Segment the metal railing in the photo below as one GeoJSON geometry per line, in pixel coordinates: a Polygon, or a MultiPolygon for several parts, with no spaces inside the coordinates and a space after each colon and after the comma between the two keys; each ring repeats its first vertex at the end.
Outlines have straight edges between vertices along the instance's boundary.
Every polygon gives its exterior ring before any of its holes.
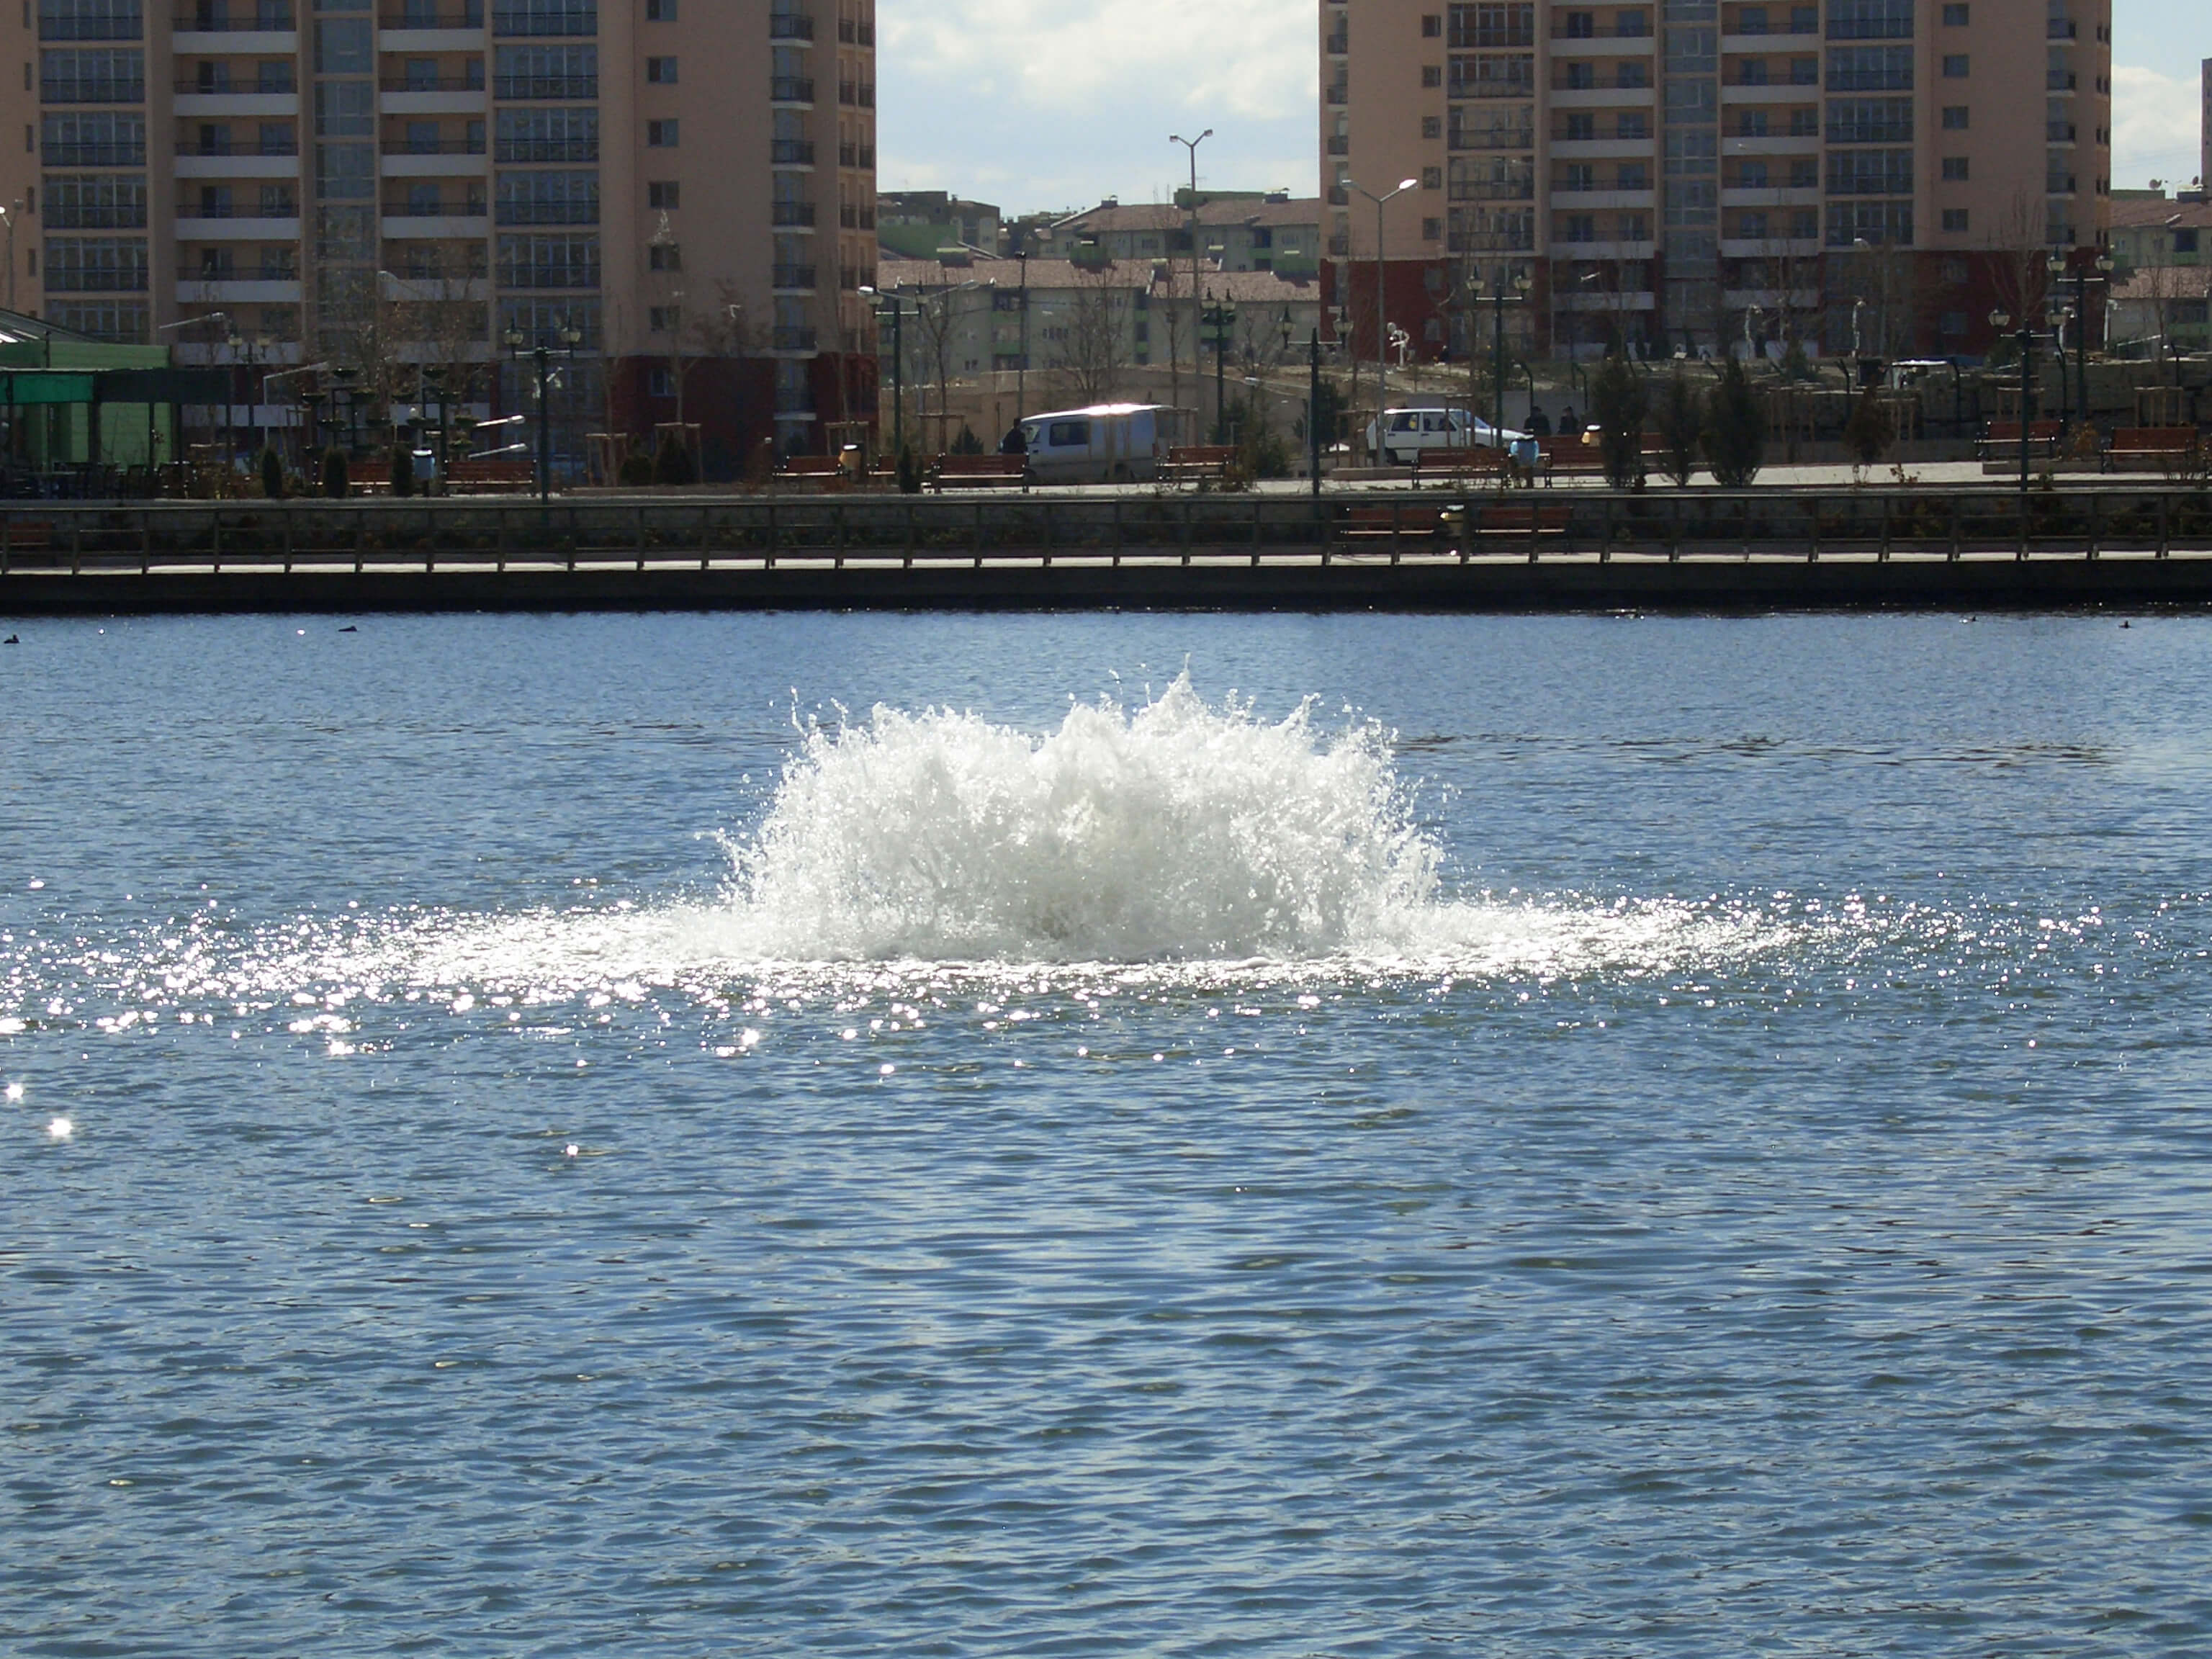
{"type": "Polygon", "coordinates": [[[769,19],[769,35],[771,40],[790,40],[811,41],[815,37],[815,23],[812,16],[803,14],[783,12],[771,12],[769,19]]]}
{"type": "Polygon", "coordinates": [[[495,95],[502,100],[598,100],[599,79],[596,75],[507,75],[495,76],[495,95]]]}
{"type": "MultiPolygon", "coordinates": [[[[1622,596],[1703,605],[1986,604],[2076,607],[2116,598],[2208,602],[2212,587],[2212,493],[2185,483],[2098,483],[2028,495],[2004,487],[1754,489],[1346,492],[1327,495],[1065,493],[970,499],[864,493],[688,500],[567,500],[550,509],[482,500],[329,502],[14,503],[0,508],[0,570],[11,605],[67,596],[56,577],[100,577],[84,599],[105,606],[140,602],[112,579],[250,574],[474,573],[523,575],[561,570],[985,570],[1003,582],[1022,569],[1065,572],[1079,586],[1111,570],[1206,569],[1215,603],[1332,595],[1348,604],[1399,590],[1362,588],[1361,576],[1410,566],[1432,600],[1475,602],[1486,592],[1545,595],[1562,607],[1618,605],[1622,596]],[[1342,568],[1342,584],[1319,590],[1295,573],[1342,568]]],[[[858,606],[913,592],[896,586],[825,588],[823,601],[858,606]]],[[[1038,602],[1081,595],[1078,586],[1037,590],[1038,602]]],[[[184,608],[199,590],[179,587],[173,602],[184,608]]]]}

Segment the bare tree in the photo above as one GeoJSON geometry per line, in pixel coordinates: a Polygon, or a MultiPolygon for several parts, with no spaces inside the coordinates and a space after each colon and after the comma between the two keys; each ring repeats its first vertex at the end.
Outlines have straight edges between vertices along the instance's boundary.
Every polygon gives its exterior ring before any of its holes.
{"type": "Polygon", "coordinates": [[[926,361],[933,370],[938,392],[939,452],[948,448],[947,426],[951,350],[957,319],[953,302],[957,290],[948,289],[920,296],[914,316],[920,344],[926,361]]]}
{"type": "Polygon", "coordinates": [[[1052,366],[1057,394],[1073,404],[1109,403],[1119,388],[1130,361],[1128,317],[1133,303],[1130,281],[1110,259],[1095,267],[1078,267],[1073,296],[1066,306],[1064,338],[1058,343],[1052,366]]]}
{"type": "Polygon", "coordinates": [[[2041,319],[2050,279],[2034,204],[2025,193],[2016,191],[1990,230],[1987,244],[1990,252],[1992,283],[2000,309],[2009,314],[2016,325],[2041,319]]]}

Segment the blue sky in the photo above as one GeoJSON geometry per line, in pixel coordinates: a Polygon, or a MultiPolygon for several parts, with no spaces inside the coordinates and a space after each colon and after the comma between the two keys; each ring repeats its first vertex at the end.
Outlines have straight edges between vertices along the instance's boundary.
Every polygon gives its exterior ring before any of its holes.
{"type": "MultiPolygon", "coordinates": [[[[879,0],[879,176],[884,189],[947,188],[1015,210],[1088,206],[1109,193],[1130,202],[1164,199],[1188,176],[1185,153],[1168,136],[1215,129],[1200,152],[1200,182],[1230,189],[1284,186],[1310,195],[1316,186],[1317,9],[1312,0],[879,0]]],[[[2212,55],[2212,0],[2115,0],[2115,183],[2136,187],[2153,176],[2186,182],[2197,173],[2199,61],[2212,55]]],[[[2036,13],[2037,0],[1984,0],[2036,13]]]]}

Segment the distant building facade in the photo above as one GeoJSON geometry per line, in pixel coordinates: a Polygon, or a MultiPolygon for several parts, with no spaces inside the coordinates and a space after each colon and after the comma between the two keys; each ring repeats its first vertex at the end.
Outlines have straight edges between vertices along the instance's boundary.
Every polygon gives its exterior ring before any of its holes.
{"type": "Polygon", "coordinates": [[[1526,344],[1593,355],[1613,341],[1650,352],[1710,351],[1796,338],[1841,350],[1855,327],[1875,332],[1864,349],[1889,355],[1974,355],[1990,344],[1989,311],[2033,309],[2049,254],[2092,260],[2108,224],[2112,0],[1362,0],[1320,5],[1322,161],[1331,284],[1365,356],[1375,349],[1376,259],[1382,255],[1388,313],[1431,356],[1465,337],[1475,277],[1488,295],[1525,280],[1528,298],[1508,307],[1526,344]],[[1413,181],[1382,214],[1381,248],[1373,198],[1413,181]]]}
{"type": "Polygon", "coordinates": [[[1200,193],[1194,216],[1184,191],[1175,204],[1123,205],[1114,200],[1055,221],[1038,252],[1064,258],[1109,258],[1119,261],[1169,258],[1188,262],[1192,254],[1191,224],[1195,216],[1199,258],[1225,270],[1313,275],[1318,268],[1322,248],[1320,201],[1281,194],[1200,193]]]}
{"type": "Polygon", "coordinates": [[[887,256],[916,258],[933,258],[941,248],[962,247],[987,256],[1006,251],[1000,210],[996,205],[965,200],[938,190],[881,192],[878,203],[877,227],[879,241],[887,256]]]}

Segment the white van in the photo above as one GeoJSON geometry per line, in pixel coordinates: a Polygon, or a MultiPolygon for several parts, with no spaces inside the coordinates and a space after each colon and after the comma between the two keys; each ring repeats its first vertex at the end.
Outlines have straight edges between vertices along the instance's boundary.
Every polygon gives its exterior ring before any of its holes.
{"type": "Polygon", "coordinates": [[[1170,409],[1161,405],[1109,404],[1029,416],[1018,427],[1031,476],[1041,484],[1146,481],[1157,477],[1169,434],[1170,409]]]}
{"type": "MultiPolygon", "coordinates": [[[[1385,410],[1382,453],[1384,465],[1413,465],[1422,449],[1463,449],[1498,445],[1499,435],[1491,424],[1462,409],[1434,407],[1405,407],[1385,410]]],[[[1376,426],[1371,419],[1367,425],[1369,453],[1376,453],[1376,426]]],[[[1524,434],[1508,429],[1503,437],[1508,446],[1524,434]]]]}

